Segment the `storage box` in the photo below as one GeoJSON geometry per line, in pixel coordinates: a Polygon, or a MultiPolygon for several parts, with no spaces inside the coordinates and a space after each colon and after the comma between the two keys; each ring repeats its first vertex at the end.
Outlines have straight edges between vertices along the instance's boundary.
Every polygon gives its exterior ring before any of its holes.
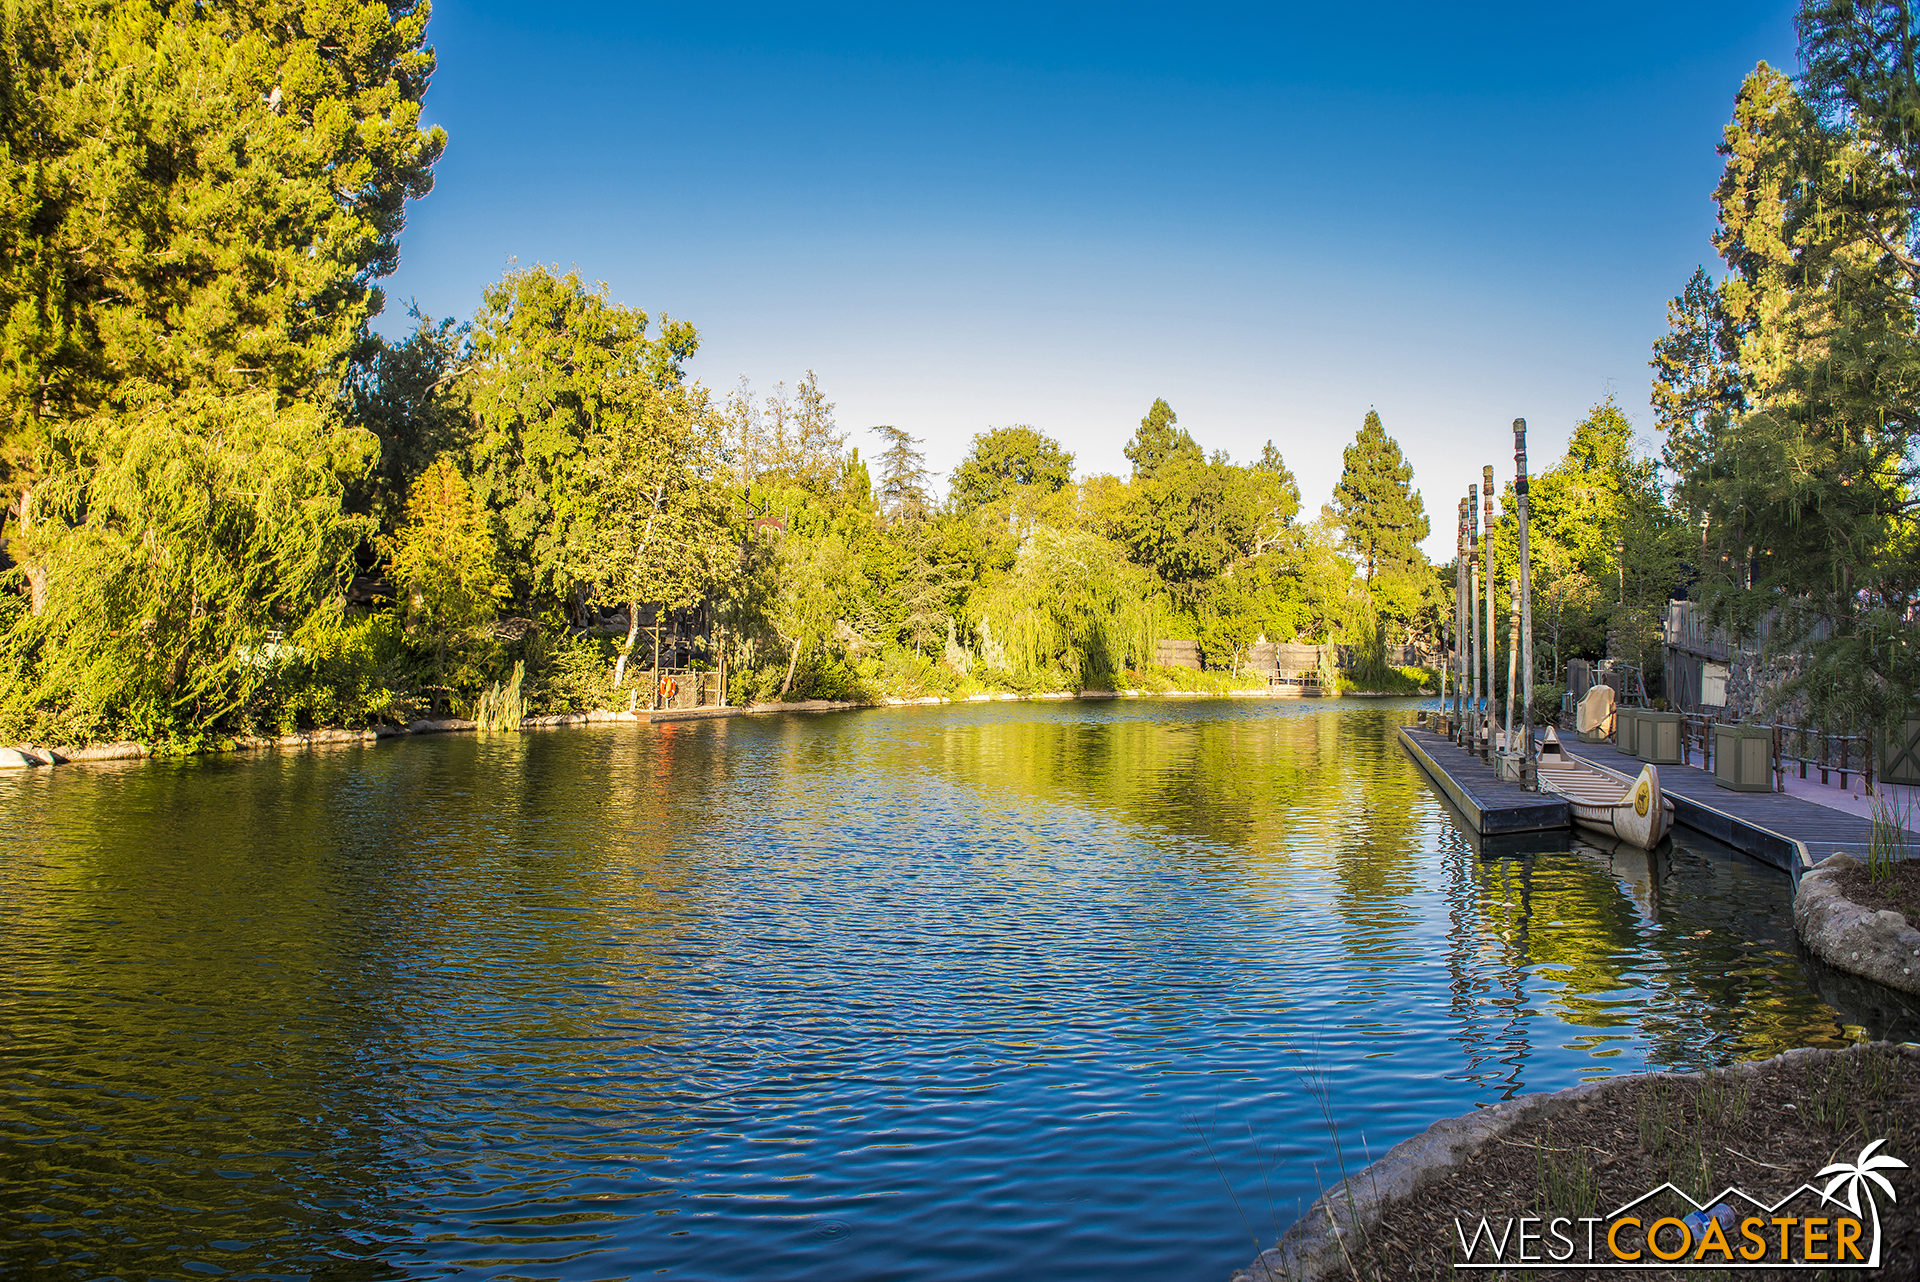
{"type": "Polygon", "coordinates": [[[1737,791],[1769,792],[1774,790],[1772,747],[1773,731],[1769,726],[1723,725],[1714,726],[1714,775],[1717,786],[1737,791]]]}
{"type": "Polygon", "coordinates": [[[1634,756],[1646,763],[1676,765],[1681,762],[1681,717],[1679,713],[1642,710],[1636,710],[1636,746],[1634,756]]]}
{"type": "Polygon", "coordinates": [[[1615,747],[1623,755],[1638,755],[1638,722],[1643,710],[1632,706],[1622,706],[1616,709],[1616,724],[1615,747]]]}

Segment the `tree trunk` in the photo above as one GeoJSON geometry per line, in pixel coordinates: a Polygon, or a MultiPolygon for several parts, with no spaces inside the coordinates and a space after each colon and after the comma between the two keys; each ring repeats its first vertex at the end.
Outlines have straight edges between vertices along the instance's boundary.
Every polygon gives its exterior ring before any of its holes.
{"type": "Polygon", "coordinates": [[[636,644],[639,630],[638,617],[638,602],[629,602],[629,628],[624,645],[616,661],[615,681],[614,685],[617,690],[623,682],[624,671],[636,644]]]}
{"type": "Polygon", "coordinates": [[[780,697],[784,699],[791,687],[797,665],[797,661],[802,645],[801,640],[796,640],[793,645],[789,665],[786,676],[780,691],[780,697]]]}
{"type": "MultiPolygon", "coordinates": [[[[29,587],[30,613],[36,617],[44,612],[47,594],[47,574],[44,566],[20,560],[20,563],[27,579],[29,587]]],[[[21,534],[26,535],[32,524],[33,487],[29,486],[22,489],[20,501],[18,526],[21,534]]]]}

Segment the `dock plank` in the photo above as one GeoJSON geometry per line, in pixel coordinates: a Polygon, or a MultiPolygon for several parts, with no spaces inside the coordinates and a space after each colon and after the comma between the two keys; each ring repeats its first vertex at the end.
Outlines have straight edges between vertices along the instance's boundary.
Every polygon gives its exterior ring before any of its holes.
{"type": "Polygon", "coordinates": [[[1566,829],[1571,823],[1567,803],[1561,798],[1538,793],[1499,779],[1492,765],[1441,736],[1415,726],[1400,727],[1401,744],[1481,836],[1566,829]]]}
{"type": "MultiPolygon", "coordinates": [[[[1719,787],[1710,773],[1694,766],[1659,765],[1661,789],[1674,800],[1676,820],[1798,876],[1809,866],[1838,851],[1864,858],[1869,842],[1870,822],[1864,818],[1788,794],[1739,792],[1719,787]]],[[[1563,743],[1570,755],[1630,775],[1637,774],[1643,763],[1608,743],[1563,743]]]]}

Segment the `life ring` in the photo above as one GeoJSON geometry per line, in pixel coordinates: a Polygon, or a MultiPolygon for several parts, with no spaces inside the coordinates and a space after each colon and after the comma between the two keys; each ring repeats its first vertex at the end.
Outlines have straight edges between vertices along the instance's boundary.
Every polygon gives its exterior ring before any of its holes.
{"type": "Polygon", "coordinates": [[[677,693],[677,683],[671,675],[663,675],[660,680],[659,687],[659,694],[663,701],[671,701],[677,693]]]}

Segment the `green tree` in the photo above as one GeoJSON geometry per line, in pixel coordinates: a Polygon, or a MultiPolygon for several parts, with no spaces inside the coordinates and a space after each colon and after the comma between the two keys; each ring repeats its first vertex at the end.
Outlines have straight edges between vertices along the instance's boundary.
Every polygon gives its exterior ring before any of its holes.
{"type": "Polygon", "coordinates": [[[434,657],[433,703],[437,712],[450,689],[449,653],[478,640],[490,626],[507,594],[487,511],[450,458],[444,456],[428,467],[412,484],[404,524],[385,544],[396,587],[396,606],[409,638],[428,647],[434,657]]]}
{"type": "Polygon", "coordinates": [[[1372,600],[1370,608],[1381,619],[1407,624],[1418,614],[1424,595],[1424,557],[1419,546],[1431,531],[1420,494],[1412,485],[1413,468],[1404,459],[1397,442],[1386,434],[1378,413],[1370,409],[1354,442],[1345,450],[1343,473],[1334,490],[1331,515],[1342,531],[1342,546],[1359,558],[1364,589],[1372,600]]]}
{"type": "Polygon", "coordinates": [[[1014,489],[1034,485],[1049,493],[1061,491],[1071,480],[1074,457],[1057,442],[1028,426],[1018,425],[976,434],[969,452],[951,480],[951,500],[958,511],[970,512],[1006,499],[1014,489]]]}
{"type": "Polygon", "coordinates": [[[309,403],[276,408],[272,392],[247,396],[192,393],[125,418],[95,417],[49,426],[51,447],[61,461],[35,490],[27,529],[16,550],[46,569],[45,608],[7,638],[10,661],[0,715],[9,734],[59,730],[83,738],[119,732],[159,741],[187,737],[238,712],[267,672],[261,649],[270,631],[288,633],[295,644],[336,612],[352,568],[351,555],[372,524],[343,510],[344,485],[371,462],[372,440],[309,403]]]}
{"type": "Polygon", "coordinates": [[[578,613],[589,573],[585,564],[594,538],[580,480],[590,441],[618,419],[631,413],[644,388],[668,388],[683,380],[683,362],[696,351],[699,339],[691,324],[664,320],[658,339],[648,338],[649,317],[643,310],[609,302],[607,287],[589,289],[578,275],[538,267],[510,271],[503,280],[487,288],[463,365],[460,388],[474,423],[474,489],[498,519],[519,605],[528,610],[557,605],[578,613]]]}
{"type": "Polygon", "coordinates": [[[1152,479],[1171,460],[1177,457],[1200,459],[1204,457],[1198,445],[1185,430],[1177,428],[1177,416],[1165,400],[1157,397],[1124,450],[1125,455],[1132,464],[1134,479],[1152,479]]]}
{"type": "Polygon", "coordinates": [[[58,460],[41,450],[47,426],[105,412],[125,415],[186,392],[268,393],[282,403],[323,396],[383,302],[374,281],[395,269],[404,202],[427,192],[445,135],[419,129],[420,103],[435,63],[424,42],[429,6],[404,0],[345,0],[321,6],[274,0],[214,5],[114,4],[104,0],[25,0],[0,21],[1,141],[7,156],[0,205],[0,456],[16,520],[28,489],[58,460]]]}
{"type": "Polygon", "coordinates": [[[656,389],[642,380],[612,404],[590,446],[582,472],[584,524],[591,534],[583,566],[599,597],[628,604],[628,631],[615,663],[614,686],[619,689],[639,635],[642,604],[663,612],[685,608],[701,598],[738,556],[729,523],[721,433],[703,389],[677,386],[656,389]]]}
{"type": "Polygon", "coordinates": [[[903,429],[892,426],[882,426],[872,429],[886,440],[888,446],[881,456],[881,480],[877,496],[883,513],[891,521],[911,521],[924,519],[932,504],[925,485],[929,474],[919,440],[903,429]]]}
{"type": "Polygon", "coordinates": [[[467,329],[449,320],[435,321],[415,312],[416,328],[402,340],[391,343],[375,335],[357,356],[342,391],[348,420],[372,432],[379,442],[379,462],[351,493],[350,504],[355,510],[372,513],[386,532],[396,527],[415,479],[442,454],[463,454],[470,445],[470,421],[454,390],[467,329]]]}

